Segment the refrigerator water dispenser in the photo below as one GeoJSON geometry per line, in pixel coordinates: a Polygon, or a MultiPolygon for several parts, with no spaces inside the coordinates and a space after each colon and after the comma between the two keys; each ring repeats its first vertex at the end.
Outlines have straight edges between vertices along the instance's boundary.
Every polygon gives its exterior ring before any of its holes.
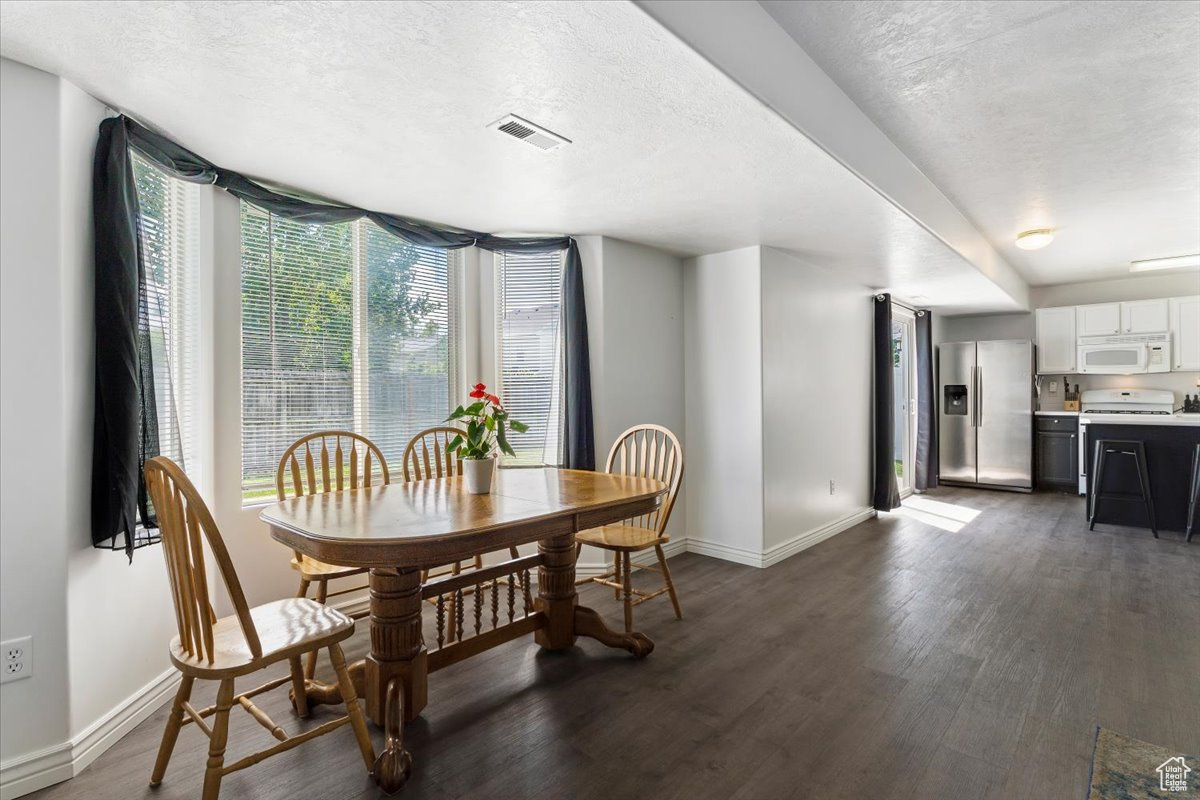
{"type": "Polygon", "coordinates": [[[949,415],[964,416],[968,414],[967,393],[967,386],[963,384],[948,384],[943,387],[944,391],[943,413],[949,415]]]}

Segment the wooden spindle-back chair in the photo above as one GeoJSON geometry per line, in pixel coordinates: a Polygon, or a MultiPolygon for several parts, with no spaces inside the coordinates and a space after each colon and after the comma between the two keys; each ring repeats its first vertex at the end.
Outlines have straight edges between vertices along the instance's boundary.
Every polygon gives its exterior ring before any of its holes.
{"type": "MultiPolygon", "coordinates": [[[[290,445],[281,457],[276,476],[277,499],[311,495],[390,484],[390,473],[386,460],[378,447],[366,437],[349,431],[329,430],[305,435],[290,445]]],[[[366,574],[367,569],[327,564],[295,551],[290,565],[301,574],[296,597],[306,597],[311,585],[315,584],[315,601],[325,603],[332,597],[365,590],[365,583],[329,592],[329,581],[366,574]]],[[[310,680],[315,673],[316,653],[309,657],[305,673],[310,680]]],[[[357,619],[367,615],[366,609],[351,615],[357,619]]]]}
{"type": "Polygon", "coordinates": [[[665,593],[669,594],[677,618],[682,618],[681,606],[662,548],[670,540],[665,531],[682,481],[684,465],[683,451],[678,439],[669,429],[659,425],[645,424],[629,428],[617,438],[609,453],[605,469],[608,473],[651,478],[667,484],[668,490],[657,509],[651,513],[616,524],[587,530],[576,534],[577,558],[585,543],[614,553],[613,568],[602,575],[578,580],[579,584],[593,582],[612,587],[617,598],[623,598],[626,632],[632,631],[632,607],[665,593]],[[651,593],[632,588],[631,575],[634,568],[659,572],[663,576],[664,586],[651,593]],[[657,565],[631,563],[631,554],[652,548],[656,551],[657,565]]]}
{"type": "Polygon", "coordinates": [[[439,426],[426,429],[416,434],[407,445],[402,460],[403,480],[410,481],[457,476],[464,474],[462,464],[456,453],[450,452],[448,446],[456,436],[465,435],[463,429],[447,426],[439,426]]]}
{"type": "MultiPolygon", "coordinates": [[[[449,451],[448,446],[457,436],[466,434],[462,429],[448,426],[437,426],[420,431],[410,441],[405,450],[402,461],[403,476],[405,481],[432,479],[461,476],[463,472],[462,462],[455,453],[449,451]]],[[[466,570],[483,569],[483,557],[477,554],[470,562],[460,561],[422,573],[422,581],[451,574],[457,575],[466,570]]],[[[454,599],[450,598],[451,632],[453,636],[454,599]]],[[[509,547],[510,558],[516,559],[520,556],[516,547],[509,547]]],[[[430,603],[437,604],[437,597],[429,598],[430,603]]]]}
{"type": "Polygon", "coordinates": [[[161,783],[181,727],[192,722],[211,739],[202,800],[217,800],[222,777],[350,723],[368,771],[374,763],[374,751],[339,642],[354,634],[354,622],[336,610],[306,598],[291,598],[249,608],[228,552],[208,508],[180,467],[167,458],[157,457],[145,462],[146,485],[158,519],[179,634],[170,644],[170,658],[183,677],[170,711],[150,783],[153,787],[161,783]],[[301,656],[327,648],[347,709],[346,715],[291,737],[249,698],[291,682],[298,714],[307,716],[307,700],[301,656]],[[224,757],[228,737],[229,713],[234,704],[242,706],[279,741],[275,745],[225,766],[224,757]],[[234,607],[234,615],[218,619],[212,609],[204,548],[207,544],[234,607]],[[281,661],[289,661],[291,674],[235,695],[234,679],[281,661]],[[195,679],[220,680],[216,704],[198,711],[189,703],[195,679]]]}

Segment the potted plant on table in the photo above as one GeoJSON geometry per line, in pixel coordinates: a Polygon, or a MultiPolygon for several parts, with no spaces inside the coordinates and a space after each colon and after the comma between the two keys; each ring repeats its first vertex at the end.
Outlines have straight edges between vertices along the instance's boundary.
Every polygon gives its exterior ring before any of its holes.
{"type": "Polygon", "coordinates": [[[528,430],[528,426],[509,417],[497,395],[488,393],[484,384],[478,382],[468,396],[475,401],[466,407],[459,405],[445,421],[466,421],[466,430],[447,444],[447,451],[455,453],[462,462],[467,491],[472,494],[486,494],[490,492],[496,459],[495,449],[514,457],[515,453],[507,439],[508,430],[522,434],[528,430]]]}

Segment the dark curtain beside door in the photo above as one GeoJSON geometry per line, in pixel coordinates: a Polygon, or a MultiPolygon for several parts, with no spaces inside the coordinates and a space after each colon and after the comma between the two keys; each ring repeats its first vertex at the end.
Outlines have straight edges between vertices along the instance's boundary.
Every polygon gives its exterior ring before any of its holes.
{"type": "Polygon", "coordinates": [[[925,309],[916,313],[917,412],[915,460],[913,486],[918,492],[938,487],[938,452],[936,430],[936,402],[931,321],[931,313],[925,309]]]}
{"type": "Polygon", "coordinates": [[[889,511],[901,505],[895,471],[894,442],[895,420],[894,395],[894,361],[892,337],[892,315],[890,294],[881,294],[874,297],[874,338],[873,351],[874,371],[873,508],[878,511],[889,511]]]}

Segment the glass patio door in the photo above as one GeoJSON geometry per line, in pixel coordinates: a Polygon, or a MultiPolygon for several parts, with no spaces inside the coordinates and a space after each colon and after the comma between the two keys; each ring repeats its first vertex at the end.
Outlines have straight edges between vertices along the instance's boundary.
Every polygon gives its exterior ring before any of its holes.
{"type": "Polygon", "coordinates": [[[910,310],[893,305],[892,340],[893,374],[894,441],[893,445],[894,463],[898,488],[903,498],[912,493],[912,473],[915,456],[915,425],[916,421],[915,376],[915,319],[910,310]]]}

